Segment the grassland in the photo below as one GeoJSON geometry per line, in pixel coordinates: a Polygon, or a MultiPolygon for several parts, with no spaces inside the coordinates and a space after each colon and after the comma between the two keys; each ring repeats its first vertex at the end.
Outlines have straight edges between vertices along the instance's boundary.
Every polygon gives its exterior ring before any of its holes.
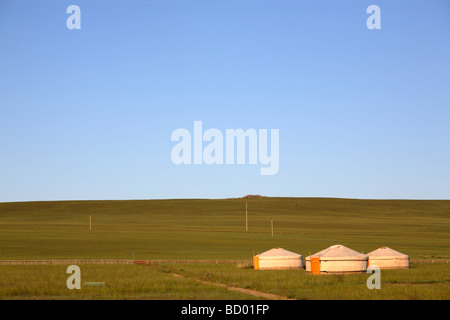
{"type": "Polygon", "coordinates": [[[232,265],[209,266],[205,265],[192,265],[172,266],[171,271],[182,274],[186,277],[211,282],[223,283],[228,285],[260,291],[287,297],[291,299],[304,300],[331,299],[365,300],[380,299],[450,299],[450,266],[440,264],[412,264],[410,269],[396,270],[381,270],[381,290],[369,290],[365,284],[370,274],[364,273],[359,274],[315,275],[308,274],[303,270],[262,270],[242,269],[232,265]]]}
{"type": "Polygon", "coordinates": [[[333,199],[317,198],[261,198],[257,199],[189,200],[86,201],[6,203],[0,203],[0,259],[117,259],[131,259],[134,251],[135,259],[250,259],[254,254],[275,247],[281,247],[304,255],[321,250],[333,244],[342,244],[359,251],[368,252],[384,245],[408,254],[412,258],[450,258],[450,201],[374,200],[333,199]],[[245,233],[245,204],[247,200],[249,211],[249,231],[245,233]],[[272,238],[270,230],[270,218],[274,218],[274,237],[272,238]],[[89,214],[92,214],[92,231],[89,231],[89,214]]]}
{"type": "Polygon", "coordinates": [[[184,299],[254,299],[255,297],[215,286],[202,284],[190,279],[179,280],[165,272],[158,270],[135,265],[80,265],[81,271],[81,282],[105,282],[105,287],[88,287],[84,286],[79,290],[69,290],[66,285],[67,275],[66,270],[67,266],[58,266],[48,265],[42,266],[28,265],[26,266],[0,266],[0,299],[56,299],[74,299],[78,300],[89,299],[126,299],[130,300],[153,299],[161,300],[184,299]]]}
{"type": "Polygon", "coordinates": [[[214,284],[221,284],[273,294],[291,299],[305,300],[328,299],[370,300],[383,299],[439,299],[446,300],[450,299],[450,269],[448,265],[436,264],[413,264],[409,270],[381,270],[381,290],[370,290],[366,287],[367,273],[347,275],[311,275],[302,270],[286,270],[280,271],[243,269],[234,264],[215,265],[177,265],[169,264],[147,266],[127,265],[80,265],[82,283],[104,281],[106,287],[84,287],[80,290],[68,290],[66,286],[66,266],[0,266],[0,299],[159,299],[210,299],[214,300],[233,299],[265,299],[258,296],[232,291],[214,284]],[[182,274],[183,278],[176,277],[172,274],[182,274]]]}
{"type": "MultiPolygon", "coordinates": [[[[250,259],[253,255],[274,247],[282,247],[305,256],[338,243],[366,253],[381,246],[388,246],[407,254],[413,259],[450,259],[450,201],[370,200],[310,198],[258,198],[252,199],[195,200],[77,201],[49,202],[0,203],[0,260],[15,259],[131,259],[133,254],[137,260],[156,259],[250,259]],[[249,231],[245,232],[245,202],[249,204],[249,231]],[[270,218],[274,219],[274,237],[270,231],[270,218]],[[89,215],[92,215],[92,231],[89,230],[89,215]]],[[[82,281],[106,281],[107,286],[103,288],[84,288],[80,290],[67,290],[65,265],[0,266],[0,299],[251,299],[256,297],[247,294],[233,291],[197,280],[251,289],[297,299],[450,299],[449,264],[413,264],[410,270],[386,270],[382,272],[382,290],[368,290],[365,284],[368,274],[351,275],[317,276],[308,275],[303,271],[256,271],[239,267],[234,264],[222,265],[152,265],[147,267],[134,265],[82,265],[82,281]],[[174,278],[175,273],[181,274],[185,278],[174,278]]]]}

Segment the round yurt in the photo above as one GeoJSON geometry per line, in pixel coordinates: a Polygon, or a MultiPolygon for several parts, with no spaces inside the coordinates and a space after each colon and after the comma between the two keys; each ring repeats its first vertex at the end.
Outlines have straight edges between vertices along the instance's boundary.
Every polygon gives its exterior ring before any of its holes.
{"type": "Polygon", "coordinates": [[[369,257],[369,263],[368,261],[369,266],[374,265],[378,266],[381,269],[405,269],[409,268],[409,256],[405,254],[399,252],[388,247],[381,247],[367,254],[369,257]]]}
{"type": "Polygon", "coordinates": [[[303,268],[302,257],[301,255],[281,248],[274,248],[272,249],[257,255],[254,258],[254,270],[266,270],[295,269],[299,269],[303,268]]]}
{"type": "Polygon", "coordinates": [[[353,250],[343,245],[333,245],[326,249],[305,258],[306,266],[306,272],[314,274],[343,273],[364,272],[367,270],[368,262],[368,256],[353,250]]]}

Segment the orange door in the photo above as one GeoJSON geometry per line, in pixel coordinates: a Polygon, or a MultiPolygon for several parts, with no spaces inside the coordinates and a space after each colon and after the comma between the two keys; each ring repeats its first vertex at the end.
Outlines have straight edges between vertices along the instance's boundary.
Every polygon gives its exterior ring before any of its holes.
{"type": "Polygon", "coordinates": [[[254,258],[254,268],[255,270],[259,270],[259,258],[260,257],[256,256],[254,258]]]}
{"type": "Polygon", "coordinates": [[[312,274],[320,274],[320,257],[316,257],[318,258],[311,257],[311,270],[312,274]]]}

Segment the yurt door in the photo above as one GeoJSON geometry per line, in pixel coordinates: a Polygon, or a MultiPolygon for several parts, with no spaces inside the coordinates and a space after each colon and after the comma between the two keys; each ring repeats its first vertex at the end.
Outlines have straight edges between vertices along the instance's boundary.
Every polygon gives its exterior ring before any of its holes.
{"type": "Polygon", "coordinates": [[[259,270],[259,258],[260,257],[256,256],[254,258],[254,270],[259,270]]]}
{"type": "Polygon", "coordinates": [[[314,274],[320,274],[320,257],[316,257],[318,258],[311,257],[311,273],[314,274]]]}

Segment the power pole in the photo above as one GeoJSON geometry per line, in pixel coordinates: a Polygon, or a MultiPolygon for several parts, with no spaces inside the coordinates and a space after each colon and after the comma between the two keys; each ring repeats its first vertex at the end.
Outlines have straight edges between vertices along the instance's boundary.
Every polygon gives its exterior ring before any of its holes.
{"type": "Polygon", "coordinates": [[[248,205],[246,201],[246,232],[248,232],[248,205]]]}
{"type": "Polygon", "coordinates": [[[271,218],[271,229],[272,239],[273,237],[273,218],[271,218]]]}

